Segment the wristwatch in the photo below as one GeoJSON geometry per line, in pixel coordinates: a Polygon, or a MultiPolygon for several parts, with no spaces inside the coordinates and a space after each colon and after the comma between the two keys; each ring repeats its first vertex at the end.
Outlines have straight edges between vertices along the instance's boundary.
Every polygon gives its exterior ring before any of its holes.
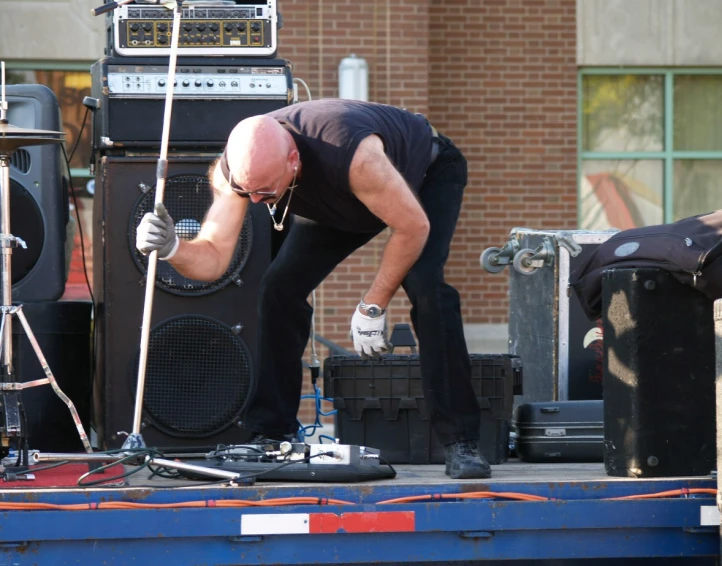
{"type": "Polygon", "coordinates": [[[366,316],[373,318],[377,318],[381,316],[387,311],[383,308],[376,304],[366,304],[362,298],[358,306],[359,309],[365,311],[366,316]]]}

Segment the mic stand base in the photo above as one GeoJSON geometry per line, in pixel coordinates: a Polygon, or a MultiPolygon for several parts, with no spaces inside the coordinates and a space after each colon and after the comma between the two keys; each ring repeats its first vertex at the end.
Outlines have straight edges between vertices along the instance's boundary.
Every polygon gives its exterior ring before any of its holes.
{"type": "Polygon", "coordinates": [[[130,433],[127,438],[123,444],[121,450],[141,450],[146,448],[146,445],[142,436],[140,433],[130,433]]]}

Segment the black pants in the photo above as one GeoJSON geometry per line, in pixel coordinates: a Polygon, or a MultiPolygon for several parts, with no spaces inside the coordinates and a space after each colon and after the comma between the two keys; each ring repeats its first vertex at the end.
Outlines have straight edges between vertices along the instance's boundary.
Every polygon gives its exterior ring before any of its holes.
{"type": "MultiPolygon", "coordinates": [[[[467,180],[466,160],[449,139],[441,135],[439,155],[427,172],[419,197],[430,223],[430,234],[423,252],[402,283],[412,305],[411,318],[418,341],[424,395],[433,425],[440,441],[445,444],[460,440],[475,440],[479,438],[480,418],[479,408],[470,383],[470,362],[464,336],[458,292],[444,280],[444,268],[457,221],[467,180]]],[[[287,238],[262,280],[259,295],[259,331],[257,387],[244,421],[247,428],[273,436],[297,433],[297,418],[303,379],[302,357],[310,335],[312,309],[307,300],[308,296],[333,270],[340,262],[376,235],[345,232],[296,217],[287,238]]],[[[356,302],[348,308],[349,327],[356,302]]]]}

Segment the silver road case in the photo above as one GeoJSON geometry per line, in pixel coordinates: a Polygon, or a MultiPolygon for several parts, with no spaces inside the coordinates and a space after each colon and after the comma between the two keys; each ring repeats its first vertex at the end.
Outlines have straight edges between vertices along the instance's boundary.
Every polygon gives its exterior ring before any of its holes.
{"type": "Polygon", "coordinates": [[[509,353],[520,356],[524,365],[523,395],[516,401],[523,402],[601,399],[603,350],[601,322],[588,321],[575,295],[569,292],[569,275],[592,250],[613,235],[617,231],[537,230],[525,228],[513,228],[508,241],[502,248],[488,248],[481,255],[481,267],[492,273],[499,273],[509,265],[509,353]]]}

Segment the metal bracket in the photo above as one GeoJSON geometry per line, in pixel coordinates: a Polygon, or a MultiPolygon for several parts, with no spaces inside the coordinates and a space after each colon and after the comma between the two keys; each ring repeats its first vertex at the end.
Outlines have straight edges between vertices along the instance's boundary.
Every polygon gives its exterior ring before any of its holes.
{"type": "Polygon", "coordinates": [[[550,238],[549,237],[545,237],[540,245],[534,250],[534,254],[529,263],[535,267],[543,267],[544,265],[551,266],[553,263],[556,256],[555,247],[550,238]]]}
{"type": "Polygon", "coordinates": [[[15,248],[19,246],[23,248],[23,249],[27,249],[26,242],[20,238],[15,236],[11,234],[0,234],[0,248],[15,248]]]}
{"type": "Polygon", "coordinates": [[[581,253],[582,249],[581,245],[575,241],[573,235],[566,231],[560,231],[555,237],[559,245],[567,249],[572,257],[575,257],[581,253]]]}

